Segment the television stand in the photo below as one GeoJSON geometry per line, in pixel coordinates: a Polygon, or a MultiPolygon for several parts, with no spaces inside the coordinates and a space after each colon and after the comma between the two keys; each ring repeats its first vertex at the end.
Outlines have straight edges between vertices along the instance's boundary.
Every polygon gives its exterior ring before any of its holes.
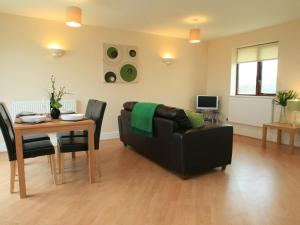
{"type": "Polygon", "coordinates": [[[203,114],[203,117],[205,122],[209,122],[213,124],[218,123],[219,121],[219,111],[217,110],[196,110],[197,113],[199,113],[203,114]]]}

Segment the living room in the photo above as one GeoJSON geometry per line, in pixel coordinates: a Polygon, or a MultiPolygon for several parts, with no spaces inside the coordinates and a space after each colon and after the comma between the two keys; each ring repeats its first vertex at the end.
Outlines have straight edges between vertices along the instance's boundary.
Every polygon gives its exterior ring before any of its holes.
{"type": "MultiPolygon", "coordinates": [[[[290,90],[300,94],[300,63],[299,49],[300,29],[299,2],[295,0],[277,0],[242,2],[234,0],[220,2],[204,1],[134,1],[28,1],[24,2],[3,0],[0,4],[1,52],[1,100],[6,106],[13,120],[20,111],[16,111],[21,104],[40,102],[42,109],[49,104],[49,86],[53,77],[57,89],[64,86],[66,92],[62,101],[71,102],[77,113],[84,113],[90,99],[97,99],[106,103],[101,132],[99,149],[96,153],[98,171],[95,175],[96,181],[90,185],[87,159],[92,156],[81,152],[74,154],[65,154],[64,182],[54,185],[50,173],[49,164],[44,157],[25,159],[26,197],[20,200],[19,172],[16,176],[14,191],[10,193],[10,167],[4,138],[0,134],[0,181],[2,187],[0,193],[0,224],[6,225],[21,224],[217,224],[300,224],[299,207],[300,137],[296,134],[292,153],[289,138],[289,130],[283,130],[279,146],[276,128],[268,131],[266,148],[262,148],[263,124],[280,121],[281,106],[272,101],[280,91],[290,90]],[[196,112],[196,96],[218,96],[218,121],[233,127],[232,161],[186,177],[149,160],[132,150],[133,146],[120,138],[118,118],[125,102],[150,102],[196,112]],[[237,66],[242,49],[256,49],[256,56],[260,55],[259,49],[271,46],[277,48],[269,58],[278,62],[274,86],[270,95],[244,94],[238,93],[237,66]],[[128,49],[134,50],[135,80],[127,82],[113,76],[106,79],[112,60],[105,55],[110,48],[119,49],[118,54],[122,55],[128,49]],[[66,26],[66,15],[72,5],[76,9],[70,14],[79,12],[81,27],[66,26]],[[191,43],[193,29],[199,43],[191,43]],[[218,168],[225,166],[225,171],[218,168]]],[[[293,131],[297,129],[299,119],[293,119],[290,112],[286,112],[287,122],[293,131]]],[[[57,146],[57,136],[50,133],[51,144],[57,146]]],[[[219,137],[214,139],[215,144],[222,144],[222,132],[219,137]]],[[[61,166],[60,159],[56,156],[56,167],[61,166]]],[[[120,65],[112,69],[115,74],[120,65]]]]}

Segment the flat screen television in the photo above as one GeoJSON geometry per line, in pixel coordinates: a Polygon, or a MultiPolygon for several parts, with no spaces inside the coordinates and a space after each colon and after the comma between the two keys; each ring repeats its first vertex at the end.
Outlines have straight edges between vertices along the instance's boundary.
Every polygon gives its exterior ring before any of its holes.
{"type": "Polygon", "coordinates": [[[218,110],[218,96],[199,95],[198,95],[196,98],[196,109],[201,110],[218,110]]]}

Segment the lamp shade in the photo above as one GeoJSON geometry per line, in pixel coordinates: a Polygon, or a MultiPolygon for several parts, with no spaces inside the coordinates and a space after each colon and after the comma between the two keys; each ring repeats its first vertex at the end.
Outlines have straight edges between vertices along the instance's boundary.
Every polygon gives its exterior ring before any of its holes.
{"type": "Polygon", "coordinates": [[[66,25],[67,25],[71,27],[80,27],[81,25],[81,9],[79,7],[71,6],[72,7],[68,7],[66,11],[66,23],[65,21],[66,25]]]}
{"type": "Polygon", "coordinates": [[[287,110],[290,111],[300,111],[300,99],[291,99],[293,100],[288,100],[287,103],[287,110]]]}
{"type": "Polygon", "coordinates": [[[191,29],[190,32],[190,37],[189,42],[192,43],[199,43],[201,40],[201,30],[197,28],[193,29],[191,29]]]}

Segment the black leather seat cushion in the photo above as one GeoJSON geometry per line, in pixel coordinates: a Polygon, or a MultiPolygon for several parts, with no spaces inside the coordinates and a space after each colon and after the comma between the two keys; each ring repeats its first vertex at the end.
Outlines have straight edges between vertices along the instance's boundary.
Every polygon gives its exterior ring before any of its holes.
{"type": "Polygon", "coordinates": [[[60,151],[64,153],[69,152],[86,151],[88,150],[88,138],[86,137],[65,137],[57,139],[60,146],[60,151]]]}
{"type": "Polygon", "coordinates": [[[46,140],[50,140],[49,136],[45,134],[40,134],[36,135],[29,135],[23,136],[23,143],[25,143],[37,141],[46,140]]]}
{"type": "Polygon", "coordinates": [[[54,146],[52,144],[50,140],[43,140],[41,141],[37,141],[26,143],[23,144],[24,159],[25,158],[29,158],[41,156],[54,154],[55,152],[54,146]]]}
{"type": "MultiPolygon", "coordinates": [[[[184,129],[188,129],[192,128],[191,122],[189,120],[184,111],[184,110],[178,108],[166,106],[164,105],[159,105],[156,110],[155,115],[155,116],[163,118],[172,120],[178,123],[179,126],[184,129]]],[[[128,111],[132,111],[134,106],[137,102],[125,102],[123,105],[124,109],[128,111]]]]}
{"type": "Polygon", "coordinates": [[[61,138],[70,137],[86,137],[88,136],[88,132],[86,131],[69,131],[65,132],[61,132],[57,133],[57,139],[61,138]]]}

